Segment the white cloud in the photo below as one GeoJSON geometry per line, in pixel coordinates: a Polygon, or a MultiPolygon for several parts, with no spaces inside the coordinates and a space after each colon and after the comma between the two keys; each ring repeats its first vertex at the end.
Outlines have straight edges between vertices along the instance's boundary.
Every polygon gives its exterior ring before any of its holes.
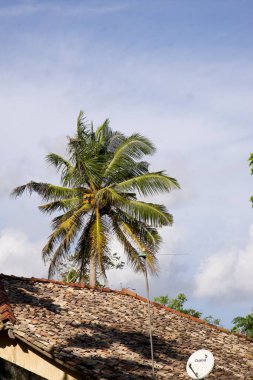
{"type": "Polygon", "coordinates": [[[198,297],[208,297],[217,299],[237,302],[249,299],[252,299],[253,291],[253,278],[252,274],[253,262],[253,224],[250,228],[249,241],[243,249],[232,248],[212,255],[202,262],[200,269],[195,278],[195,295],[198,297]]]}
{"type": "Polygon", "coordinates": [[[41,254],[42,242],[30,242],[25,234],[21,231],[13,230],[9,229],[1,230],[0,237],[0,272],[7,274],[11,274],[21,276],[46,277],[46,269],[41,258],[41,254]]]}

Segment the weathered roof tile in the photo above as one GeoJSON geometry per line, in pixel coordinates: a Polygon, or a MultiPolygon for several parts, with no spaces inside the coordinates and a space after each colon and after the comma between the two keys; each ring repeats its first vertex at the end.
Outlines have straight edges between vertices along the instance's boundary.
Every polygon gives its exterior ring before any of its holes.
{"type": "Polygon", "coordinates": [[[4,287],[4,285],[0,275],[0,321],[5,322],[10,322],[14,323],[16,319],[15,318],[10,305],[8,301],[8,297],[4,287]]]}

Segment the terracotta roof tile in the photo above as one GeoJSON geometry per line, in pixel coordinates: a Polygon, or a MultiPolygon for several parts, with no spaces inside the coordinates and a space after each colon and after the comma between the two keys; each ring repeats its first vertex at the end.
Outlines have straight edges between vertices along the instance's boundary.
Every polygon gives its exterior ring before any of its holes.
{"type": "MultiPolygon", "coordinates": [[[[13,312],[16,317],[16,323],[12,328],[15,336],[31,344],[39,350],[52,355],[56,360],[60,361],[93,379],[151,379],[151,366],[146,299],[128,290],[114,291],[107,288],[101,289],[93,289],[83,285],[75,284],[66,284],[61,282],[42,279],[28,279],[2,275],[2,289],[4,293],[4,301],[13,312]]],[[[240,335],[232,334],[228,331],[208,324],[203,321],[172,310],[152,302],[153,333],[156,379],[188,379],[185,370],[187,359],[193,351],[202,348],[211,350],[215,357],[215,368],[208,378],[234,380],[242,379],[253,380],[253,342],[240,335]]]]}
{"type": "Polygon", "coordinates": [[[11,307],[8,301],[8,297],[6,291],[5,291],[3,283],[0,275],[0,321],[5,322],[9,322],[14,323],[16,319],[15,318],[12,311],[11,307]]]}

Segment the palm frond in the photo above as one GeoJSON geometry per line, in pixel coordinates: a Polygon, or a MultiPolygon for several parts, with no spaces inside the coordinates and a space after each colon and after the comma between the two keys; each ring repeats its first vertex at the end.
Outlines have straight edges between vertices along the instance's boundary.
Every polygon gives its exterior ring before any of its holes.
{"type": "MultiPolygon", "coordinates": [[[[248,159],[249,163],[249,164],[252,168],[253,171],[253,153],[251,153],[248,159]]],[[[252,173],[253,175],[253,172],[252,173]]]]}
{"type": "Polygon", "coordinates": [[[82,232],[77,243],[75,250],[75,256],[80,268],[79,270],[80,272],[79,277],[82,278],[85,276],[87,267],[91,254],[91,245],[89,239],[89,233],[92,222],[92,218],[90,218],[90,219],[83,228],[82,232]]]}
{"type": "Polygon", "coordinates": [[[71,163],[59,155],[54,153],[49,153],[46,157],[46,161],[51,165],[52,165],[56,168],[57,172],[62,171],[61,176],[61,183],[65,186],[71,185],[72,184],[76,185],[76,183],[80,182],[80,176],[77,174],[79,174],[72,165],[71,163]],[[78,182],[76,177],[78,177],[79,181],[78,182]]]}
{"type": "Polygon", "coordinates": [[[146,259],[149,264],[149,270],[150,270],[152,274],[156,274],[158,271],[158,265],[157,260],[155,256],[156,251],[155,250],[155,246],[151,247],[148,243],[147,245],[147,240],[143,237],[147,237],[143,234],[143,229],[141,234],[135,225],[135,228],[130,224],[118,219],[118,223],[122,231],[124,231],[125,235],[130,239],[140,252],[146,251],[145,252],[147,255],[146,259]]]}
{"type": "Polygon", "coordinates": [[[140,159],[144,155],[149,155],[155,153],[155,148],[150,140],[138,134],[133,134],[122,142],[116,150],[104,174],[104,177],[110,176],[110,173],[114,171],[115,169],[119,169],[125,166],[129,158],[130,159],[140,159]]]}
{"type": "Polygon", "coordinates": [[[75,164],[75,168],[79,175],[83,177],[85,181],[94,192],[97,184],[101,182],[102,176],[104,169],[104,165],[106,161],[106,157],[104,155],[100,154],[96,151],[97,147],[96,142],[88,141],[80,141],[82,142],[76,141],[78,142],[70,142],[69,146],[71,154],[71,159],[75,164]]]}
{"type": "Polygon", "coordinates": [[[83,114],[81,113],[78,118],[76,135],[72,138],[68,137],[68,152],[70,157],[70,161],[73,163],[76,172],[80,175],[82,175],[86,183],[95,191],[95,185],[100,179],[102,171],[101,167],[101,163],[104,159],[103,155],[98,154],[97,147],[98,149],[98,145],[96,141],[95,134],[91,129],[88,131],[83,118],[83,114]]]}
{"type": "Polygon", "coordinates": [[[148,166],[147,162],[143,161],[137,162],[133,159],[130,157],[125,157],[121,160],[120,165],[120,167],[115,166],[113,170],[111,170],[108,174],[106,178],[104,178],[104,182],[106,186],[116,184],[135,177],[141,175],[148,173],[148,166]]]}
{"type": "Polygon", "coordinates": [[[75,209],[80,205],[80,198],[78,197],[74,197],[76,198],[72,198],[60,200],[52,202],[42,205],[39,206],[40,211],[51,214],[52,213],[56,211],[67,211],[75,209]]]}
{"type": "MultiPolygon", "coordinates": [[[[78,232],[78,228],[77,224],[73,223],[66,234],[64,234],[64,236],[61,242],[58,247],[54,252],[53,256],[50,259],[50,264],[48,274],[50,278],[55,272],[59,264],[66,256],[66,255],[69,251],[70,246],[76,236],[78,232]]],[[[45,259],[48,253],[47,254],[43,248],[44,259],[45,259]]]]}
{"type": "Polygon", "coordinates": [[[106,258],[109,254],[109,250],[108,245],[109,241],[108,237],[109,233],[108,227],[104,220],[97,210],[91,215],[89,220],[84,227],[78,242],[76,249],[75,254],[80,265],[80,269],[82,276],[85,272],[86,266],[92,256],[95,259],[96,265],[99,269],[101,275],[106,279],[105,268],[105,264],[106,258]]]}
{"type": "Polygon", "coordinates": [[[117,222],[113,221],[112,226],[113,224],[113,230],[116,237],[121,244],[127,257],[128,262],[132,267],[134,271],[144,271],[144,266],[142,261],[139,256],[139,254],[136,248],[130,243],[128,239],[122,231],[117,222]]]}
{"type": "Polygon", "coordinates": [[[62,223],[69,218],[70,218],[73,213],[73,210],[69,210],[64,213],[53,218],[51,222],[51,229],[54,230],[58,228],[61,224],[62,223]]]}
{"type": "Polygon", "coordinates": [[[157,253],[161,243],[161,237],[158,232],[157,229],[146,224],[141,221],[138,221],[134,218],[129,215],[118,208],[117,208],[115,212],[114,213],[117,220],[126,224],[131,229],[132,233],[137,235],[141,242],[144,246],[145,250],[150,250],[153,254],[157,253]]]}
{"type": "Polygon", "coordinates": [[[73,213],[66,214],[70,217],[65,218],[61,216],[61,218],[57,220],[58,224],[54,227],[56,227],[52,234],[51,234],[47,243],[43,248],[42,253],[44,258],[52,253],[54,249],[56,244],[62,239],[67,239],[66,241],[70,242],[71,239],[75,237],[75,235],[78,231],[82,227],[81,218],[91,210],[91,204],[85,204],[73,213]]]}
{"type": "Polygon", "coordinates": [[[108,204],[113,205],[120,204],[125,202],[124,198],[117,192],[112,188],[110,187],[106,187],[97,191],[95,195],[95,203],[101,207],[102,207],[108,204]]]}
{"type": "Polygon", "coordinates": [[[62,257],[57,253],[59,252],[55,252],[53,256],[51,257],[50,262],[48,269],[48,278],[51,279],[56,272],[58,267],[60,266],[62,262],[62,257]]]}
{"type": "Polygon", "coordinates": [[[83,110],[80,110],[77,120],[77,126],[76,137],[79,139],[83,139],[84,136],[88,136],[86,121],[86,118],[83,110]]]}
{"type": "MultiPolygon", "coordinates": [[[[119,241],[122,245],[126,254],[128,262],[136,272],[140,271],[144,272],[145,269],[143,260],[140,258],[139,254],[143,247],[143,246],[139,244],[135,248],[136,239],[130,230],[126,226],[119,223],[117,218],[112,218],[113,231],[119,241]],[[131,242],[132,239],[132,244],[131,242]]],[[[147,251],[147,267],[149,271],[153,274],[158,274],[158,264],[156,259],[152,252],[147,251]]]]}
{"type": "Polygon", "coordinates": [[[16,197],[20,196],[26,191],[30,195],[34,192],[41,196],[42,199],[46,201],[51,200],[59,200],[63,198],[70,198],[76,195],[77,193],[77,189],[73,188],[69,188],[61,186],[54,185],[46,183],[40,183],[32,181],[24,185],[17,187],[12,191],[11,196],[16,197]]]}
{"type": "Polygon", "coordinates": [[[99,208],[96,208],[96,210],[95,219],[90,231],[91,242],[93,253],[92,253],[96,258],[97,263],[102,274],[105,274],[104,271],[103,265],[104,257],[108,251],[108,237],[109,233],[106,225],[99,212],[99,208]]]}
{"type": "Polygon", "coordinates": [[[179,184],[178,184],[177,180],[164,174],[161,170],[160,172],[148,173],[132,178],[116,184],[115,189],[121,191],[138,190],[139,194],[145,196],[151,195],[158,194],[162,192],[168,192],[174,188],[179,188],[179,184]]]}
{"type": "Polygon", "coordinates": [[[69,170],[75,171],[74,170],[74,168],[69,161],[68,161],[61,156],[57,154],[53,153],[50,153],[46,155],[46,160],[49,164],[54,166],[56,168],[57,172],[63,167],[65,167],[69,170]]]}
{"type": "Polygon", "coordinates": [[[110,153],[114,153],[119,146],[123,143],[126,138],[122,132],[116,131],[117,132],[112,132],[112,133],[109,140],[107,144],[107,151],[110,153]]]}
{"type": "Polygon", "coordinates": [[[107,142],[108,138],[109,137],[111,133],[111,129],[109,127],[109,119],[106,119],[103,124],[99,127],[97,129],[95,134],[96,138],[96,139],[100,144],[106,142],[107,142]]]}
{"type": "Polygon", "coordinates": [[[121,209],[125,210],[128,213],[134,218],[154,227],[160,227],[173,224],[173,216],[167,212],[166,207],[162,205],[132,200],[128,200],[121,209]]]}

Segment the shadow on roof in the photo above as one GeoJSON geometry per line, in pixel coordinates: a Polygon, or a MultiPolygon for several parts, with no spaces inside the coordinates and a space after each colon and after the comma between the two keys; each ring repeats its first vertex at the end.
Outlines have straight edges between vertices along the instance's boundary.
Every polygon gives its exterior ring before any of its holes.
{"type": "MultiPolygon", "coordinates": [[[[151,373],[150,346],[149,335],[144,333],[127,331],[124,331],[124,325],[122,329],[99,324],[80,323],[77,327],[81,332],[67,339],[65,345],[54,346],[52,353],[59,351],[69,353],[70,351],[74,353],[76,348],[87,352],[96,350],[97,352],[95,356],[90,355],[81,359],[79,368],[82,369],[82,366],[92,371],[104,368],[115,368],[114,373],[110,374],[109,378],[126,379],[152,379],[151,373]],[[100,356],[100,350],[105,350],[114,346],[118,348],[115,351],[115,356],[105,357],[100,356]],[[124,359],[124,351],[127,352],[127,356],[133,356],[132,360],[124,359]],[[145,376],[139,374],[145,371],[145,376]],[[142,363],[140,363],[140,355],[142,358],[142,363]],[[145,359],[147,362],[145,365],[145,359]]],[[[154,359],[161,364],[161,361],[168,365],[168,358],[186,363],[186,356],[181,353],[175,340],[167,341],[158,336],[153,335],[154,355],[154,359]]],[[[73,360],[78,363],[80,357],[74,355],[73,360]]]]}
{"type": "MultiPolygon", "coordinates": [[[[9,300],[11,304],[19,304],[30,305],[34,307],[45,308],[50,311],[56,314],[59,314],[61,310],[60,306],[54,303],[52,297],[45,297],[43,294],[43,290],[39,289],[36,285],[36,283],[28,282],[24,281],[20,281],[20,287],[17,279],[13,284],[10,280],[5,288],[9,300]],[[12,291],[12,287],[15,287],[15,291],[12,291]]],[[[3,278],[2,281],[5,286],[5,281],[8,281],[3,278]]]]}

